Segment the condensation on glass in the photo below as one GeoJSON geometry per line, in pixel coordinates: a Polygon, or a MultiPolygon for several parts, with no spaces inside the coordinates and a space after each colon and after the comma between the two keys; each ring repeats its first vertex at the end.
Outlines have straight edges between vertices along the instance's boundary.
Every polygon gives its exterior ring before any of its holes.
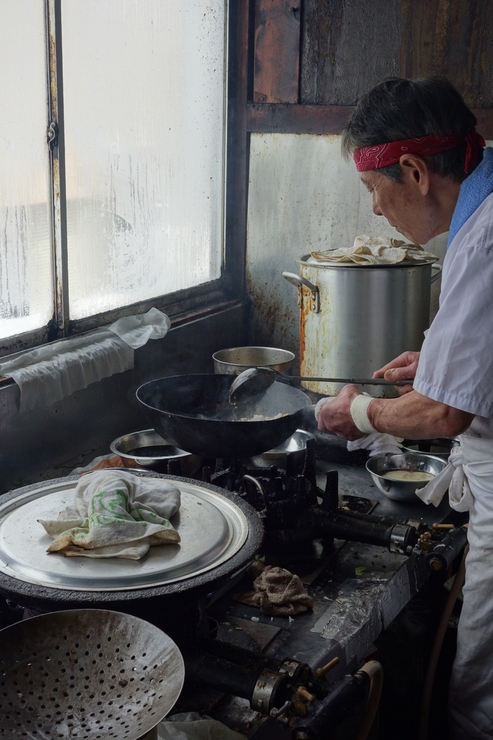
{"type": "Polygon", "coordinates": [[[62,3],[62,14],[70,318],[77,319],[211,281],[220,276],[223,256],[223,216],[225,112],[225,8],[223,0],[145,0],[88,0],[62,3]]]}
{"type": "Polygon", "coordinates": [[[38,0],[17,0],[10,2],[0,3],[0,88],[2,92],[0,123],[0,339],[37,329],[47,324],[53,314],[53,283],[52,279],[49,170],[49,158],[46,138],[48,110],[47,105],[47,81],[44,3],[38,0]]]}

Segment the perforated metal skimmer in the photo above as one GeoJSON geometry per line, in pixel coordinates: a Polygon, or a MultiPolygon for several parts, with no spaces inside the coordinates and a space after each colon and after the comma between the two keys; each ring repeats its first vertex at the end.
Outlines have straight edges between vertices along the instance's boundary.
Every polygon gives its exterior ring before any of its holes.
{"type": "Polygon", "coordinates": [[[137,740],[154,727],[170,710],[179,696],[184,680],[184,663],[178,647],[165,633],[142,619],[114,611],[85,609],[50,613],[19,622],[0,631],[0,738],[40,740],[67,738],[81,740],[137,740]]]}

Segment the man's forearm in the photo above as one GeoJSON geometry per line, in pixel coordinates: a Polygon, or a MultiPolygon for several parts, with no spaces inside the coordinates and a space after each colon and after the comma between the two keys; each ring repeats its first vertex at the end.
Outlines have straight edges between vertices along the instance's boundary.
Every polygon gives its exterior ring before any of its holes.
{"type": "Polygon", "coordinates": [[[463,432],[469,427],[474,415],[433,400],[413,391],[395,399],[374,399],[368,408],[368,417],[370,422],[379,432],[383,432],[408,439],[425,439],[454,436],[463,432]]]}

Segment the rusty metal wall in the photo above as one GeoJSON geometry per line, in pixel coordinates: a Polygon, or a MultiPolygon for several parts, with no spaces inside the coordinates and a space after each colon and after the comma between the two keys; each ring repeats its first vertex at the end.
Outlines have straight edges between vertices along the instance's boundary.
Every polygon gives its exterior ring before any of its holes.
{"type": "MultiPolygon", "coordinates": [[[[250,325],[250,343],[289,349],[299,358],[299,313],[296,288],[281,277],[283,271],[300,273],[296,258],[315,250],[322,250],[338,246],[351,246],[356,235],[400,237],[383,217],[372,215],[370,197],[353,165],[344,161],[340,153],[340,138],[336,136],[281,134],[254,134],[251,139],[247,266],[248,291],[252,303],[250,325]]],[[[429,242],[427,248],[442,259],[445,253],[446,234],[429,242]]],[[[432,310],[436,313],[438,284],[434,284],[432,295],[432,310]]]]}

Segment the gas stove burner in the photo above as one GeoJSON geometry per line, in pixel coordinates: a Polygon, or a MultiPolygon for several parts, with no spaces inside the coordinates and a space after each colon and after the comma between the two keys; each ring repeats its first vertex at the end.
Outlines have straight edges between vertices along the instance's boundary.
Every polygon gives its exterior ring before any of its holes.
{"type": "Polygon", "coordinates": [[[395,552],[410,554],[418,539],[417,528],[388,518],[370,515],[374,502],[358,497],[348,496],[339,501],[338,472],[332,471],[327,472],[325,491],[320,490],[312,479],[312,467],[307,465],[307,475],[292,476],[274,466],[270,470],[249,468],[238,462],[228,469],[216,472],[211,479],[215,485],[234,491],[258,511],[265,527],[264,551],[279,564],[299,558],[303,551],[309,559],[313,558],[314,547],[317,541],[322,544],[322,555],[332,551],[334,539],[346,540],[381,545],[395,552]]]}
{"type": "Polygon", "coordinates": [[[316,486],[304,475],[288,476],[284,471],[274,466],[267,470],[263,468],[251,468],[242,466],[238,468],[221,471],[213,475],[211,480],[214,484],[236,492],[260,513],[267,530],[294,527],[299,516],[308,508],[317,504],[316,486]]]}

